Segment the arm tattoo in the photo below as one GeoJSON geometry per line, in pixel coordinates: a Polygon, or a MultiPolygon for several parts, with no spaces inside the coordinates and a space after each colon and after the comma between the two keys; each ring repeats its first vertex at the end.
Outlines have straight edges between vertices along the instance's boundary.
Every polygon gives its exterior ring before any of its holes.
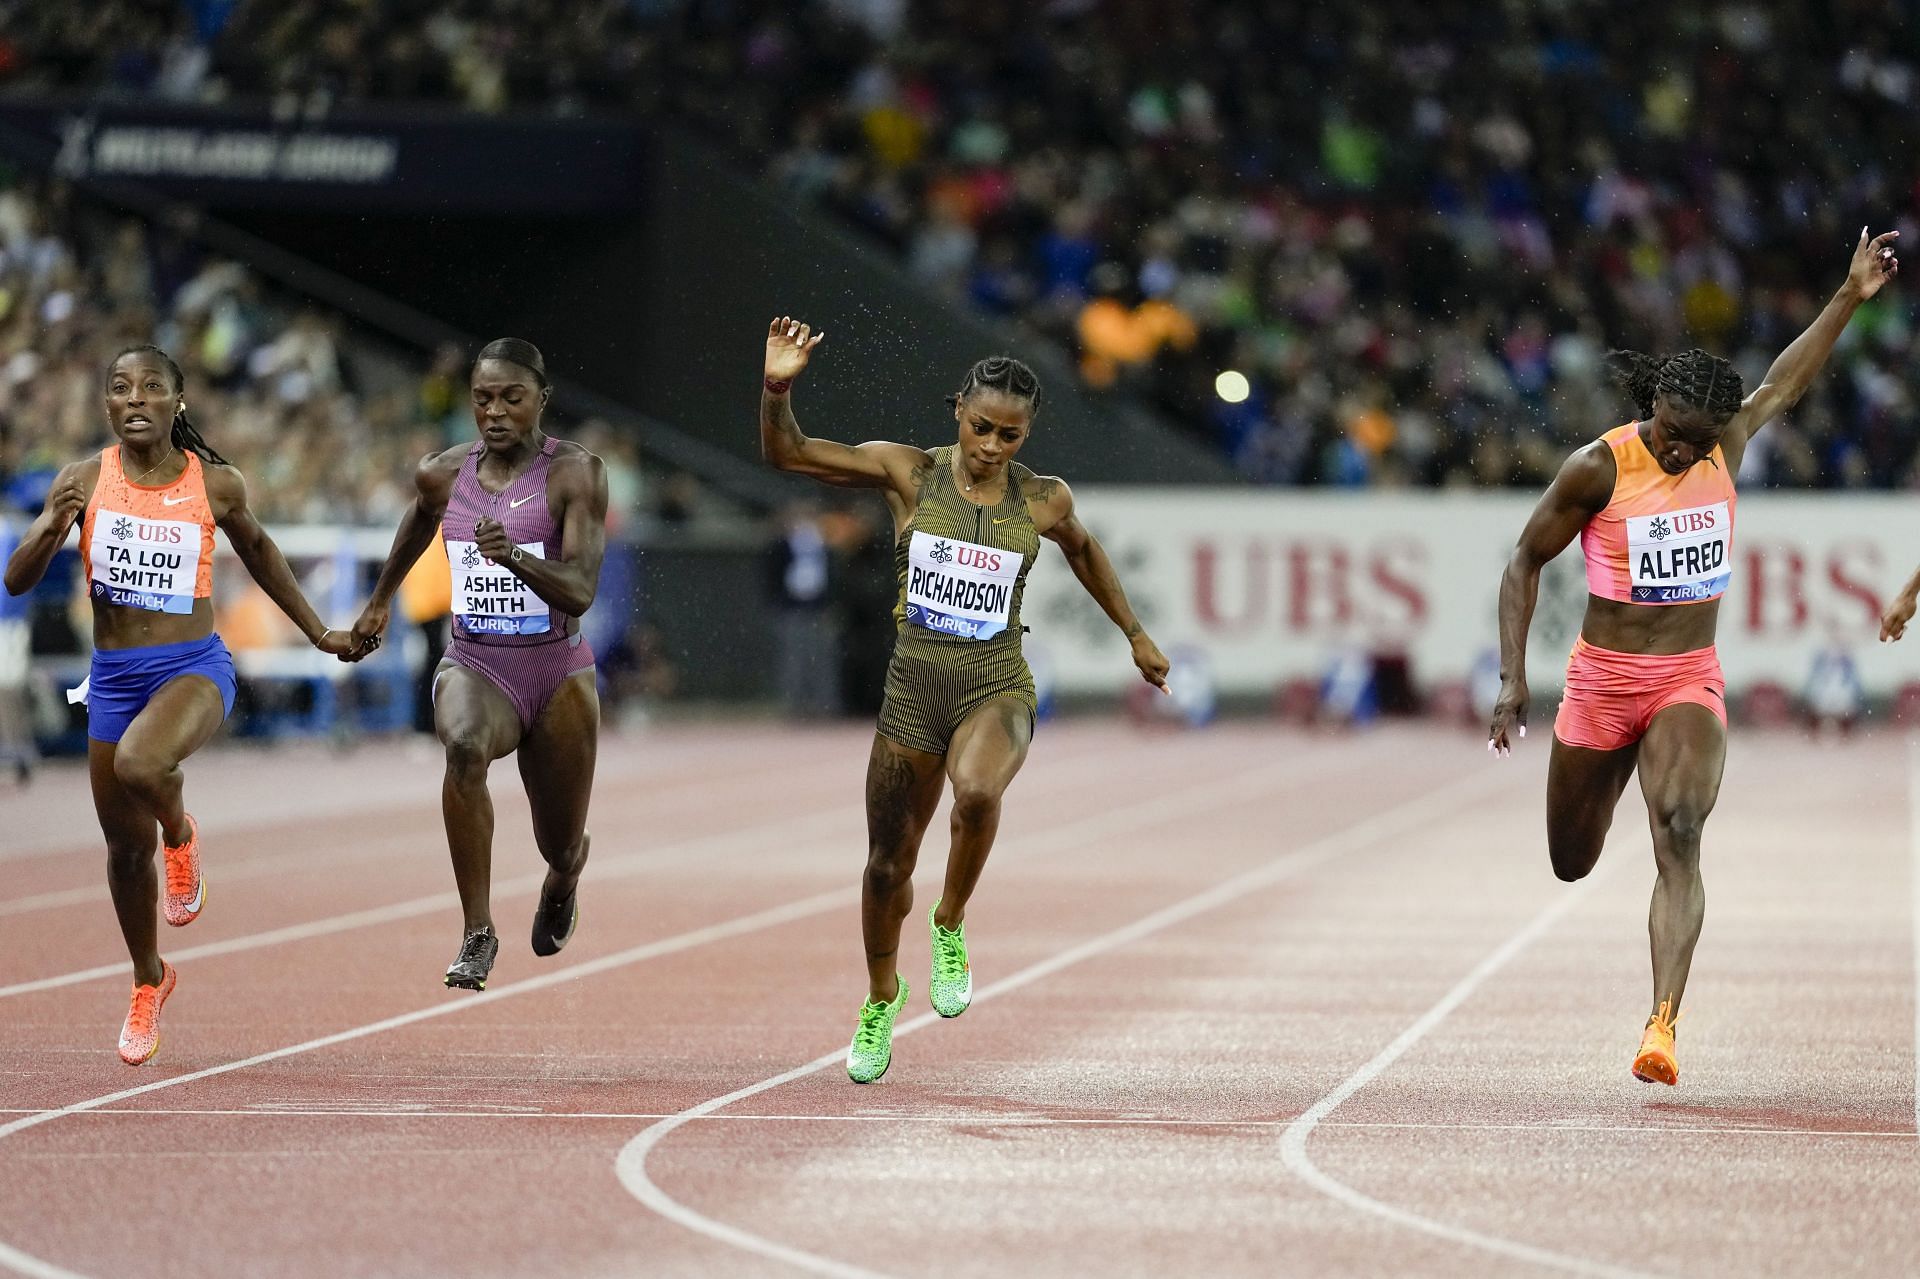
{"type": "Polygon", "coordinates": [[[790,443],[798,447],[804,438],[798,426],[797,420],[791,410],[790,401],[784,396],[763,393],[762,406],[762,420],[764,426],[780,433],[790,443]]]}
{"type": "Polygon", "coordinates": [[[932,489],[936,472],[934,465],[931,462],[913,467],[910,477],[915,489],[916,497],[916,505],[923,505],[927,501],[932,489]]]}
{"type": "Polygon", "coordinates": [[[1135,638],[1144,633],[1144,626],[1140,621],[1136,620],[1124,630],[1124,635],[1130,640],[1135,638]]]}
{"type": "Polygon", "coordinates": [[[1036,478],[1034,489],[1028,496],[1028,500],[1044,503],[1052,499],[1060,487],[1060,481],[1055,477],[1048,476],[1036,478]]]}

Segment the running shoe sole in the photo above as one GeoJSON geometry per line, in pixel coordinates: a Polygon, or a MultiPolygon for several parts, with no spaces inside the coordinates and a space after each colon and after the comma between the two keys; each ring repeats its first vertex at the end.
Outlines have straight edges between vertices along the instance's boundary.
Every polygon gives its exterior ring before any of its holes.
{"type": "Polygon", "coordinates": [[[1658,1083],[1670,1086],[1677,1086],[1677,1066],[1673,1059],[1664,1054],[1648,1052],[1637,1057],[1633,1063],[1632,1072],[1635,1078],[1648,1083],[1658,1083]]]}
{"type": "Polygon", "coordinates": [[[498,934],[473,933],[463,938],[460,953],[443,978],[447,988],[485,991],[488,977],[498,955],[498,934]],[[485,936],[493,944],[481,953],[469,954],[469,944],[474,938],[485,936]],[[461,971],[464,967],[470,971],[461,971]]]}

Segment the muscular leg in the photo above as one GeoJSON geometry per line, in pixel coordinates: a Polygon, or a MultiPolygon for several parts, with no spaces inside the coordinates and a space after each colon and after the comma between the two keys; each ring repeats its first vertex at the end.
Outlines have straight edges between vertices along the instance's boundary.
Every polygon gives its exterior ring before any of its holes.
{"type": "Polygon", "coordinates": [[[968,715],[953,737],[947,757],[947,772],[952,784],[951,841],[942,895],[934,919],[942,928],[958,929],[964,919],[965,907],[977,885],[997,832],[1004,792],[1025,761],[1032,735],[1029,707],[1017,699],[1005,696],[983,704],[968,715]]]}
{"type": "Polygon", "coordinates": [[[490,912],[490,869],[494,814],[485,779],[491,762],[515,750],[522,735],[518,715],[504,694],[477,672],[450,662],[442,665],[435,700],[435,730],[446,751],[446,767],[442,794],[443,816],[464,918],[463,931],[493,930],[490,912]]]}
{"type": "Polygon", "coordinates": [[[1725,730],[1714,712],[1698,704],[1682,703],[1656,713],[1641,743],[1641,787],[1648,807],[1658,874],[1650,908],[1649,927],[1654,979],[1654,1011],[1662,1001],[1671,1001],[1671,1014],[1678,1012],[1704,916],[1704,891],[1699,864],[1702,829],[1717,799],[1725,761],[1725,730]]]}
{"type": "Polygon", "coordinates": [[[541,897],[562,904],[583,871],[588,853],[586,822],[595,768],[600,717],[594,671],[587,668],[568,677],[545,706],[519,746],[517,762],[529,802],[536,845],[549,867],[541,897]]]}
{"type": "Polygon", "coordinates": [[[939,799],[943,756],[903,747],[876,734],[867,774],[866,797],[869,851],[862,887],[862,930],[869,973],[871,1000],[888,1004],[898,997],[897,952],[903,920],[912,906],[912,877],[922,837],[939,799]]]}
{"type": "Polygon", "coordinates": [[[219,689],[204,675],[182,675],[163,685],[130,725],[118,744],[89,740],[89,769],[96,810],[108,849],[108,884],[138,984],[157,985],[163,976],[157,941],[158,877],[155,870],[156,824],[170,846],[185,843],[190,833],[182,800],[183,778],[178,764],[210,739],[225,716],[219,689]]]}
{"type": "Polygon", "coordinates": [[[1639,743],[1610,751],[1565,745],[1556,736],[1551,751],[1547,788],[1547,817],[1549,852],[1555,874],[1564,881],[1578,881],[1591,872],[1599,857],[1619,799],[1633,771],[1641,749],[1639,743]]]}

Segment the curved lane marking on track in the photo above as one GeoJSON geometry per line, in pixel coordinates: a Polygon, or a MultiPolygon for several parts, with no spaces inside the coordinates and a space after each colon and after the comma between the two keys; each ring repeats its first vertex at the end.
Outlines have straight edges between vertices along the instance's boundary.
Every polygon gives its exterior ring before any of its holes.
{"type": "MultiPolygon", "coordinates": [[[[1482,792],[1506,785],[1511,775],[1493,771],[1454,781],[1275,858],[1161,910],[1065,950],[984,987],[973,997],[975,1005],[1013,992],[1088,959],[1104,954],[1293,878],[1353,852],[1408,833],[1481,798],[1482,792]]],[[[616,1173],[624,1187],[647,1208],[691,1231],[735,1248],[815,1273],[849,1279],[872,1279],[873,1272],[785,1245],[704,1215],[672,1198],[647,1174],[647,1159],[665,1138],[687,1123],[707,1117],[732,1104],[843,1063],[847,1050],[839,1049],[786,1072],[700,1104],[649,1126],[627,1143],[616,1160],[616,1173]]],[[[941,1020],[930,1010],[896,1026],[895,1040],[941,1020]]],[[[1241,795],[1247,803],[1261,798],[1241,795]]]]}
{"type": "MultiPolygon", "coordinates": [[[[858,901],[858,886],[850,886],[624,950],[540,976],[241,1059],[91,1098],[65,1107],[28,1114],[0,1126],[0,1139],[59,1118],[98,1110],[124,1100],[332,1046],[670,954],[745,935],[823,913],[858,901]]],[[[1177,799],[1159,798],[1121,807],[1047,831],[1048,840],[1037,852],[1054,846],[1071,847],[1119,834],[1136,832],[1142,825],[1179,816],[1196,804],[1229,802],[1236,792],[1240,799],[1263,781],[1301,777],[1300,761],[1291,758],[1240,773],[1213,785],[1193,788],[1177,799]]],[[[0,1266],[45,1279],[81,1279],[71,1273],[0,1241],[0,1266]]]]}
{"type": "Polygon", "coordinates": [[[1617,855],[1595,874],[1560,895],[1482,961],[1398,1037],[1285,1128],[1280,1140],[1283,1164],[1313,1189],[1357,1210],[1434,1237],[1547,1268],[1608,1279],[1637,1279],[1646,1273],[1559,1253],[1430,1218],[1368,1196],[1328,1175],[1314,1164],[1308,1151],[1308,1138],[1336,1109],[1380,1075],[1472,995],[1479,986],[1572,910],[1601,878],[1624,860],[1617,855]]]}
{"type": "MultiPolygon", "coordinates": [[[[1167,1116],[1092,1117],[998,1114],[712,1114],[702,1116],[699,1122],[742,1124],[897,1124],[988,1129],[1025,1127],[1170,1128],[1268,1130],[1289,1128],[1296,1119],[1239,1120],[1167,1116]]],[[[654,1121],[675,1117],[667,1112],[551,1111],[524,1109],[436,1109],[406,1106],[256,1106],[244,1108],[104,1107],[69,1115],[74,1118],[231,1117],[263,1119],[300,1118],[383,1118],[406,1121],[447,1120],[654,1121]]],[[[1322,1119],[1317,1129],[1557,1134],[1576,1133],[1635,1136],[1663,1139],[1693,1136],[1728,1137],[1815,1137],[1910,1141],[1914,1135],[1910,1129],[1830,1129],[1735,1126],[1726,1127],[1552,1123],[1510,1124],[1322,1119]]],[[[58,1108],[0,1108],[0,1115],[38,1115],[58,1108]]]]}

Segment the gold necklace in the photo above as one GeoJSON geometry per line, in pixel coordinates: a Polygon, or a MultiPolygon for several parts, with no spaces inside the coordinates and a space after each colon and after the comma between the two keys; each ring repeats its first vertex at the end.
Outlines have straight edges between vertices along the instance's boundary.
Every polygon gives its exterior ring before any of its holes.
{"type": "Polygon", "coordinates": [[[967,482],[965,471],[960,459],[960,455],[957,449],[954,454],[953,471],[956,482],[960,483],[966,492],[973,492],[975,487],[972,483],[967,482]]]}
{"type": "Polygon", "coordinates": [[[174,450],[169,441],[168,449],[162,459],[152,467],[130,482],[137,483],[142,483],[163,465],[170,460],[174,450]]]}

